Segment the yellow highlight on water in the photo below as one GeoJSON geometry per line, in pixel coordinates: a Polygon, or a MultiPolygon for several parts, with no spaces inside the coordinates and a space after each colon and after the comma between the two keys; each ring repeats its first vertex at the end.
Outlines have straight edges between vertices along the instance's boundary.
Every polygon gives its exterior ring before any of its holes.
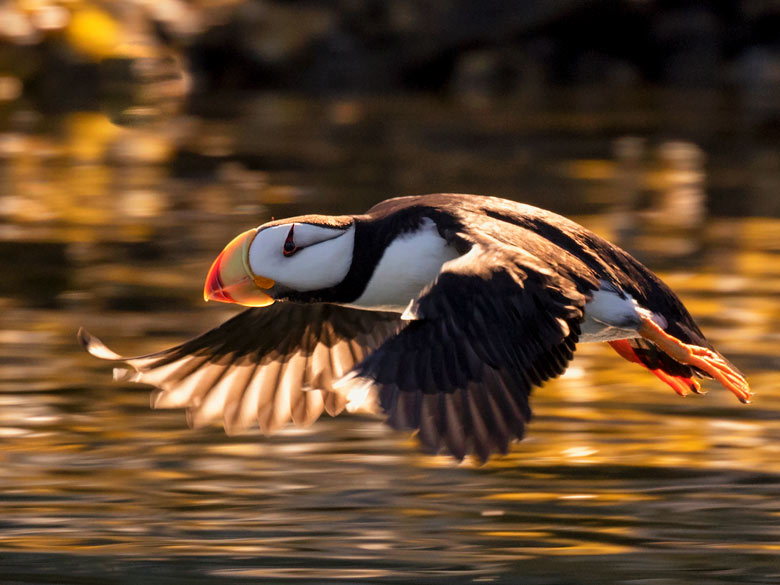
{"type": "Polygon", "coordinates": [[[119,23],[108,13],[93,6],[88,5],[74,10],[65,32],[66,39],[73,48],[88,57],[98,60],[111,56],[120,42],[121,31],[119,23]]]}

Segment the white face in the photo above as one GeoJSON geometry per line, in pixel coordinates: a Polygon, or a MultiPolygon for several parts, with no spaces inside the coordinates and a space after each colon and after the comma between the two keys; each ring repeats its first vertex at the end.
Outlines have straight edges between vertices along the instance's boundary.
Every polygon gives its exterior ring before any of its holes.
{"type": "Polygon", "coordinates": [[[273,280],[278,284],[297,291],[309,291],[331,287],[341,282],[349,271],[353,257],[355,224],[346,229],[341,229],[303,223],[290,223],[260,229],[249,248],[249,264],[253,273],[273,280]]]}

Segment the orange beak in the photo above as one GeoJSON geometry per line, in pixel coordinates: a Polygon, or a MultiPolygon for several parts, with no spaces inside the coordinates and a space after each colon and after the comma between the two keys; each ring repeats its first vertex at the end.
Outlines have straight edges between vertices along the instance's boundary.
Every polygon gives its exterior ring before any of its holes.
{"type": "Polygon", "coordinates": [[[217,257],[208,272],[204,288],[204,299],[255,307],[267,306],[274,303],[273,298],[262,289],[270,289],[274,284],[273,280],[260,276],[254,275],[249,264],[249,248],[256,235],[257,231],[253,229],[242,233],[232,240],[217,257]]]}

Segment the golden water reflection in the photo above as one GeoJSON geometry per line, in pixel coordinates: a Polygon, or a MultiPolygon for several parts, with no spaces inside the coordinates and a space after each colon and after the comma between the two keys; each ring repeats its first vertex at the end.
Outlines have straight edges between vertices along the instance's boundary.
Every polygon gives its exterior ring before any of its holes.
{"type": "MultiPolygon", "coordinates": [[[[59,575],[76,584],[120,574],[130,582],[365,582],[516,583],[521,576],[530,582],[673,583],[772,583],[780,579],[776,563],[780,539],[780,333],[780,220],[774,217],[693,217],[695,224],[665,226],[657,212],[664,204],[651,178],[664,171],[651,164],[637,180],[651,201],[638,212],[625,203],[579,219],[605,235],[619,239],[652,263],[683,298],[715,344],[747,373],[757,397],[748,407],[711,382],[709,395],[679,398],[653,377],[601,346],[582,346],[568,373],[535,393],[535,418],[524,442],[483,467],[420,454],[413,440],[372,419],[346,416],[265,438],[256,434],[227,438],[220,428],[187,430],[182,411],[149,411],[147,389],[112,383],[107,368],[80,351],[74,333],[83,324],[125,353],[140,353],[175,343],[224,319],[232,310],[200,303],[201,280],[215,252],[235,233],[272,216],[314,209],[359,211],[377,198],[385,171],[396,187],[420,184],[403,148],[411,122],[373,134],[360,121],[380,116],[368,106],[318,108],[298,102],[268,100],[254,104],[256,129],[271,126],[283,143],[275,150],[269,134],[259,135],[251,153],[233,122],[177,119],[162,128],[120,129],[95,112],[68,116],[54,132],[28,131],[0,135],[0,247],[5,279],[0,286],[0,500],[0,574],[25,582],[47,582],[59,575]],[[302,111],[319,116],[307,127],[294,122],[302,111]],[[683,235],[692,244],[681,251],[674,243],[683,235]],[[356,172],[349,184],[337,170],[356,172]],[[383,159],[394,161],[394,168],[377,167],[383,159]]],[[[625,176],[612,159],[596,165],[551,157],[546,166],[551,181],[565,171],[571,195],[560,207],[584,208],[579,192],[600,206],[625,176]]],[[[463,172],[461,191],[470,185],[477,166],[457,144],[454,156],[429,156],[433,176],[463,172]]],[[[434,116],[426,127],[444,133],[445,121],[434,116]]],[[[498,165],[504,154],[473,153],[498,165]]]]}

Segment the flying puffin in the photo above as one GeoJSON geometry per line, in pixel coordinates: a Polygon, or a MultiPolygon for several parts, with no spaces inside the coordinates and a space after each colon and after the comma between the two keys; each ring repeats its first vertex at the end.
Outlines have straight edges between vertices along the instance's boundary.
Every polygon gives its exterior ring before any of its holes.
{"type": "Polygon", "coordinates": [[[645,367],[681,395],[701,392],[696,376],[715,379],[746,404],[752,395],[744,376],[711,346],[672,290],[632,256],[574,222],[552,212],[500,198],[458,194],[435,194],[395,198],[379,203],[361,215],[307,215],[269,222],[239,235],[219,254],[207,274],[203,298],[250,307],[216,328],[173,348],[137,357],[121,357],[83,329],[78,333],[83,346],[93,355],[131,367],[115,369],[115,377],[158,387],[151,396],[152,408],[186,408],[188,423],[197,428],[220,417],[230,435],[256,424],[268,435],[291,420],[298,425],[310,425],[325,411],[332,416],[346,409],[383,413],[394,428],[416,430],[425,452],[448,452],[458,460],[471,453],[484,462],[492,453],[506,453],[512,440],[521,439],[531,416],[529,397],[532,388],[564,373],[578,342],[607,342],[624,358],[645,367]]]}

